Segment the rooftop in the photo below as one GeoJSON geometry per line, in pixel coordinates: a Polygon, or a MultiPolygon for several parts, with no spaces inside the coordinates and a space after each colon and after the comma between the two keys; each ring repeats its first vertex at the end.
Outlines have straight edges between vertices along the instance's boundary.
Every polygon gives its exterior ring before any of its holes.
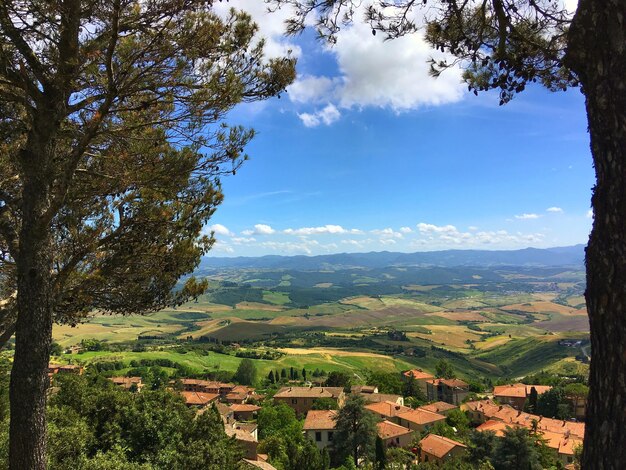
{"type": "Polygon", "coordinates": [[[274,396],[274,398],[338,398],[343,392],[343,387],[282,387],[274,396]]]}
{"type": "Polygon", "coordinates": [[[425,372],[421,369],[412,369],[414,370],[409,370],[403,373],[404,377],[409,377],[414,376],[412,377],[418,380],[427,380],[432,379],[435,377],[434,376],[426,372],[425,372]]]}
{"type": "Polygon", "coordinates": [[[218,394],[198,392],[186,391],[179,392],[184,399],[187,405],[205,405],[219,398],[218,394]]]}
{"type": "Polygon", "coordinates": [[[377,427],[378,435],[381,439],[386,439],[398,437],[404,435],[413,433],[413,431],[409,429],[399,425],[386,420],[377,423],[377,427]]]}
{"type": "Polygon", "coordinates": [[[439,413],[447,411],[458,408],[458,406],[447,403],[442,401],[438,401],[427,405],[420,406],[419,409],[420,409],[435,413],[439,413]]]}
{"type": "Polygon", "coordinates": [[[422,439],[420,443],[422,450],[438,458],[443,458],[456,447],[467,448],[464,444],[444,437],[433,434],[430,434],[422,439]]]}
{"type": "Polygon", "coordinates": [[[337,410],[310,410],[306,416],[303,427],[304,430],[327,430],[334,429],[336,425],[337,410]]]}
{"type": "Polygon", "coordinates": [[[406,411],[398,414],[397,413],[397,417],[405,420],[419,425],[431,423],[443,420],[445,420],[445,416],[432,412],[418,409],[406,411]]]}
{"type": "Polygon", "coordinates": [[[379,402],[367,404],[365,408],[373,412],[382,416],[389,417],[393,417],[400,413],[406,412],[411,410],[411,408],[405,406],[399,405],[394,402],[385,401],[383,402],[379,402]]]}

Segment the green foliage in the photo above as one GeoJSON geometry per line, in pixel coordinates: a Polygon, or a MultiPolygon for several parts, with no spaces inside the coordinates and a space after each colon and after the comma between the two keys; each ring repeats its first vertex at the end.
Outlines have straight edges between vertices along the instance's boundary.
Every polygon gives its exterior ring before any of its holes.
{"type": "Polygon", "coordinates": [[[358,463],[361,459],[371,462],[374,456],[375,448],[375,442],[377,434],[376,425],[376,420],[373,414],[364,409],[365,401],[360,395],[350,395],[346,401],[343,408],[339,410],[336,421],[336,427],[333,442],[333,454],[335,462],[345,462],[347,458],[351,456],[358,463]]]}
{"type": "Polygon", "coordinates": [[[331,398],[324,397],[322,398],[316,398],[314,401],[311,409],[316,410],[334,410],[338,408],[338,404],[337,401],[331,398]]]}
{"type": "Polygon", "coordinates": [[[537,399],[536,413],[542,416],[561,419],[568,419],[571,415],[571,409],[568,401],[564,394],[563,388],[559,387],[553,387],[553,388],[539,395],[537,399]]]}
{"type": "Polygon", "coordinates": [[[350,374],[346,372],[340,371],[332,371],[328,376],[326,380],[325,385],[329,387],[342,387],[346,390],[349,390],[352,384],[352,379],[350,374]]]}
{"type": "Polygon", "coordinates": [[[375,445],[375,453],[374,468],[377,470],[385,470],[387,463],[387,459],[384,442],[380,436],[376,436],[375,445]]]}
{"type": "Polygon", "coordinates": [[[488,461],[494,453],[498,443],[498,439],[495,433],[491,431],[482,432],[473,430],[469,435],[468,454],[468,461],[474,465],[478,465],[482,462],[488,461]]]}
{"type": "Polygon", "coordinates": [[[251,359],[245,358],[240,363],[234,376],[233,375],[233,380],[243,385],[247,385],[251,386],[255,384],[257,375],[256,367],[254,363],[251,359]]]}
{"type": "Polygon", "coordinates": [[[442,359],[437,362],[435,369],[437,378],[451,379],[456,377],[452,364],[446,359],[442,359]]]}
{"type": "Polygon", "coordinates": [[[237,443],[226,436],[221,419],[216,410],[210,409],[196,416],[194,412],[186,407],[180,396],[167,391],[143,391],[139,394],[133,394],[116,387],[109,381],[100,377],[89,378],[68,374],[57,380],[58,392],[51,398],[48,413],[49,459],[51,468],[66,470],[87,468],[95,470],[136,468],[143,469],[184,469],[189,468],[236,469],[243,452],[237,443]]]}
{"type": "Polygon", "coordinates": [[[541,457],[536,444],[536,439],[530,435],[528,430],[524,428],[506,428],[503,438],[499,439],[492,460],[495,470],[540,470],[544,467],[541,464],[541,457]]]}
{"type": "Polygon", "coordinates": [[[402,395],[405,387],[399,373],[391,373],[379,371],[368,371],[367,376],[367,383],[378,387],[380,393],[395,394],[402,395]]]}
{"type": "Polygon", "coordinates": [[[259,440],[263,440],[273,436],[282,436],[290,434],[296,434],[301,433],[302,427],[301,423],[296,417],[295,411],[290,407],[283,403],[279,403],[268,406],[264,406],[258,413],[257,419],[259,440]]]}

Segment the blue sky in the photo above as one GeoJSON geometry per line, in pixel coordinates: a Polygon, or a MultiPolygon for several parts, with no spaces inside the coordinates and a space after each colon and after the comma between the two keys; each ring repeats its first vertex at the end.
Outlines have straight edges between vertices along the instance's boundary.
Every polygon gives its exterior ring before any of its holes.
{"type": "Polygon", "coordinates": [[[373,251],[424,251],[453,248],[500,249],[559,246],[586,242],[591,225],[590,197],[594,179],[582,96],[577,88],[564,93],[551,93],[539,87],[532,87],[501,108],[496,94],[469,95],[460,80],[460,70],[454,68],[438,79],[428,77],[426,60],[435,53],[416,35],[385,44],[360,25],[341,31],[335,48],[328,48],[308,35],[286,39],[280,35],[285,12],[267,16],[259,2],[239,2],[252,10],[267,41],[269,55],[278,56],[289,48],[298,58],[298,79],[281,98],[236,108],[229,117],[229,122],[255,128],[258,134],[246,150],[250,157],[236,176],[223,179],[225,198],[206,230],[214,230],[217,241],[211,256],[252,256],[268,254],[313,254],[373,251]]]}

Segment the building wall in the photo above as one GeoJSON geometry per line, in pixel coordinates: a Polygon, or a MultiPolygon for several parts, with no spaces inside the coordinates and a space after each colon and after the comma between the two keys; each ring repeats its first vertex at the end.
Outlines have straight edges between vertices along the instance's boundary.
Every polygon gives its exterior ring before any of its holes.
{"type": "Polygon", "coordinates": [[[306,430],[306,436],[315,443],[318,449],[321,450],[332,444],[332,436],[335,430],[306,430]]]}
{"type": "MultiPolygon", "coordinates": [[[[300,397],[274,397],[274,402],[281,402],[286,404],[292,408],[296,413],[299,416],[305,415],[313,406],[314,402],[317,398],[307,397],[304,398],[300,397]]],[[[340,396],[338,401],[338,406],[341,407],[343,406],[343,396],[340,396]]]]}
{"type": "Polygon", "coordinates": [[[413,439],[413,434],[405,434],[396,438],[392,438],[386,439],[385,438],[384,443],[386,447],[396,447],[407,448],[411,446],[413,439]]]}
{"type": "Polygon", "coordinates": [[[523,410],[526,401],[526,397],[510,397],[494,395],[494,398],[501,404],[507,404],[518,410],[523,410]]]}
{"type": "Polygon", "coordinates": [[[430,454],[422,449],[421,453],[420,462],[438,463],[443,462],[448,459],[455,458],[453,457],[461,456],[466,450],[462,447],[456,447],[451,450],[452,451],[443,458],[439,458],[434,455],[430,454]]]}

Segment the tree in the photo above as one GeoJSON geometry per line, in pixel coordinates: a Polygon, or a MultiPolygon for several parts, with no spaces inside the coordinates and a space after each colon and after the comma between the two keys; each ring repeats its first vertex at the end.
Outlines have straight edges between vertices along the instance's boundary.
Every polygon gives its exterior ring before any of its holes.
{"type": "MultiPolygon", "coordinates": [[[[464,77],[471,91],[498,89],[503,104],[532,82],[539,82],[550,90],[560,90],[579,85],[584,95],[596,180],[591,201],[594,215],[593,226],[586,251],[587,286],[585,296],[590,322],[593,357],[590,369],[590,393],[587,409],[583,468],[618,468],[626,459],[626,416],[623,412],[626,398],[626,359],[621,346],[626,335],[626,317],[623,313],[626,297],[626,251],[622,248],[626,235],[626,157],[626,50],[623,46],[626,40],[626,3],[622,0],[579,0],[576,12],[568,12],[560,1],[493,0],[475,3],[456,0],[403,0],[395,1],[375,0],[365,11],[365,20],[371,25],[373,33],[381,32],[389,39],[415,32],[424,17],[427,40],[437,48],[451,53],[466,70],[464,77]],[[421,18],[415,10],[423,6],[425,10],[421,18]]],[[[356,0],[266,0],[275,5],[291,4],[297,11],[286,26],[289,33],[296,33],[303,30],[313,16],[320,37],[332,40],[341,27],[348,24],[359,11],[356,0]]],[[[431,63],[433,74],[438,75],[451,63],[431,63]]]]}
{"type": "Polygon", "coordinates": [[[377,470],[385,470],[387,463],[386,454],[385,449],[384,442],[381,437],[377,435],[375,442],[375,463],[374,468],[377,470]]]}
{"type": "Polygon", "coordinates": [[[248,358],[244,358],[240,363],[232,379],[240,384],[252,386],[256,381],[257,372],[256,367],[253,361],[248,358]]]}
{"type": "Polygon", "coordinates": [[[268,375],[268,379],[271,385],[275,383],[274,373],[271,369],[268,375]]]}
{"type": "Polygon", "coordinates": [[[339,371],[332,371],[328,376],[326,380],[325,385],[329,387],[342,387],[347,390],[349,390],[351,386],[352,382],[351,376],[347,372],[339,371]]]}
{"type": "Polygon", "coordinates": [[[538,393],[535,387],[531,387],[529,395],[527,400],[525,404],[525,408],[527,412],[534,414],[537,413],[538,393]]]}
{"type": "Polygon", "coordinates": [[[384,393],[402,395],[405,386],[399,374],[379,371],[369,371],[367,375],[367,383],[378,387],[380,393],[384,393]]]}
{"type": "Polygon", "coordinates": [[[498,439],[493,431],[486,431],[482,432],[474,430],[470,433],[468,449],[468,461],[476,466],[480,465],[481,462],[488,461],[494,453],[498,439]]]}
{"type": "Polygon", "coordinates": [[[442,359],[437,362],[435,369],[436,371],[436,377],[438,378],[451,379],[456,377],[453,367],[451,363],[445,359],[442,359]]]}
{"type": "Polygon", "coordinates": [[[347,458],[351,456],[354,462],[358,464],[361,459],[371,462],[375,448],[375,441],[377,434],[375,416],[365,409],[365,400],[359,395],[350,395],[346,401],[343,408],[340,409],[337,415],[335,433],[333,440],[333,451],[336,462],[345,462],[347,458]]]}
{"type": "Polygon", "coordinates": [[[241,151],[254,133],[220,123],[226,112],[241,101],[254,101],[276,95],[294,78],[293,59],[263,60],[263,42],[255,42],[256,27],[248,15],[233,11],[223,20],[211,11],[211,2],[162,0],[147,3],[119,0],[109,2],[13,0],[0,4],[0,170],[0,249],[1,339],[4,343],[15,330],[16,342],[11,384],[11,468],[45,468],[45,405],[52,322],[75,323],[91,310],[121,314],[150,312],[200,294],[207,285],[192,278],[181,289],[173,290],[181,275],[191,272],[214,241],[211,236],[200,236],[202,228],[222,199],[219,176],[235,172],[245,157],[241,151]]]}
{"type": "Polygon", "coordinates": [[[318,398],[314,399],[311,409],[316,410],[333,410],[338,408],[338,404],[336,400],[328,397],[318,398]]]}
{"type": "Polygon", "coordinates": [[[527,429],[519,427],[505,429],[504,435],[498,442],[492,460],[495,470],[540,470],[543,468],[540,462],[540,455],[536,447],[535,441],[530,435],[527,429]]]}

